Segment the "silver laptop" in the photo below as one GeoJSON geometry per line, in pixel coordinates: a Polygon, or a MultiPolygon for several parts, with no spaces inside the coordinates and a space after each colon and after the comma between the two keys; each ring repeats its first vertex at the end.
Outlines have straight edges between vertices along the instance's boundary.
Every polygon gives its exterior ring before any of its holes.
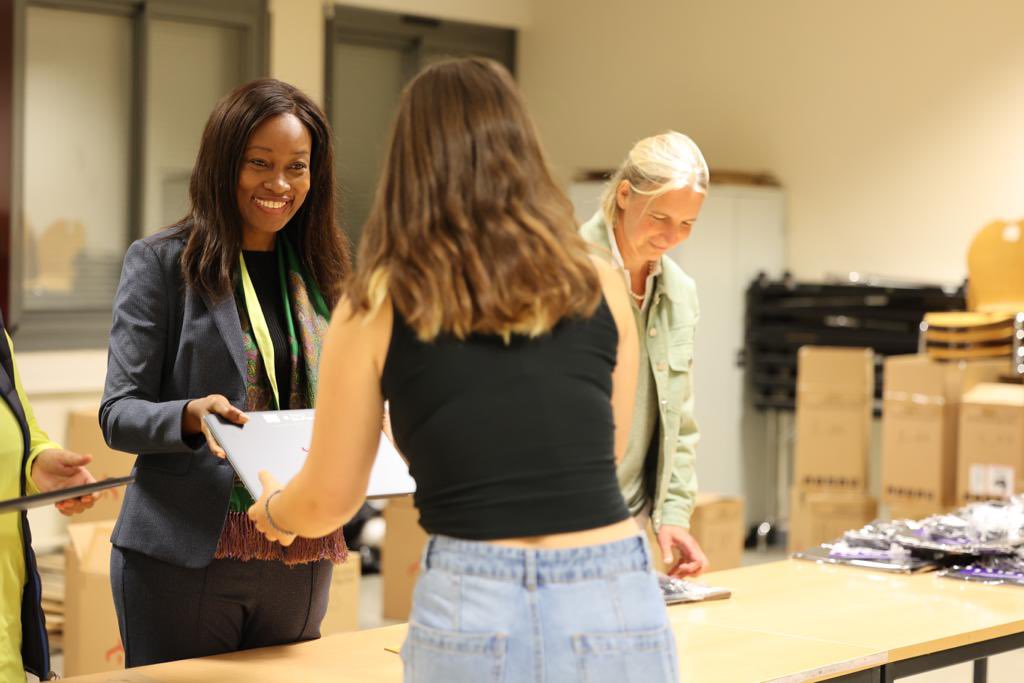
{"type": "MultiPolygon", "coordinates": [[[[229,423],[214,415],[208,415],[205,419],[215,438],[224,450],[237,475],[253,497],[258,499],[263,490],[258,475],[261,470],[269,471],[283,486],[299,472],[306,458],[311,441],[314,415],[314,409],[275,411],[256,411],[247,413],[249,421],[241,426],[229,423]]],[[[415,491],[415,482],[409,474],[406,462],[382,432],[377,454],[370,476],[367,493],[367,498],[382,498],[406,495],[415,491]]]]}

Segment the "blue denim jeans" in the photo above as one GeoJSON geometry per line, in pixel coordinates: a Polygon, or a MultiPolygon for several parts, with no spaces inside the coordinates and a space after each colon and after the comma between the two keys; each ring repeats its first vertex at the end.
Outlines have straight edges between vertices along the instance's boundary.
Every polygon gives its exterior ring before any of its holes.
{"type": "Polygon", "coordinates": [[[569,683],[575,681],[591,683],[675,683],[679,677],[674,638],[644,539],[640,536],[602,545],[556,550],[528,550],[432,535],[424,552],[421,574],[415,590],[407,640],[402,649],[405,683],[569,683]]]}

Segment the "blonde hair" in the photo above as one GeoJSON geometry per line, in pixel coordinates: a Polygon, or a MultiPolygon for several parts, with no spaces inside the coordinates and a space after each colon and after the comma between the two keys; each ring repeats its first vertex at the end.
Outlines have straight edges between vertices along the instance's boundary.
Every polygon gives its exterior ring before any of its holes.
{"type": "Polygon", "coordinates": [[[616,218],[618,188],[624,180],[628,182],[632,191],[653,199],[670,191],[687,188],[703,193],[707,192],[709,181],[709,170],[701,151],[690,137],[675,131],[669,131],[640,140],[634,145],[605,188],[601,203],[602,212],[610,225],[616,218]]]}
{"type": "Polygon", "coordinates": [[[374,313],[389,294],[395,308],[421,340],[428,341],[446,333],[462,339],[473,333],[499,335],[507,341],[512,334],[542,335],[566,317],[588,318],[598,308],[602,294],[599,276],[576,229],[572,206],[551,176],[526,108],[508,71],[491,60],[472,58],[429,65],[403,90],[373,206],[364,229],[356,274],[348,288],[355,309],[374,313]]]}

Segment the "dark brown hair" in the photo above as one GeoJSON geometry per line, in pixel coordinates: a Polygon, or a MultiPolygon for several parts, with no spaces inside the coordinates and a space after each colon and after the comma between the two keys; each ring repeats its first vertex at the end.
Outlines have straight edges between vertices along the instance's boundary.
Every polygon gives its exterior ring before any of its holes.
{"type": "Polygon", "coordinates": [[[553,180],[523,102],[508,71],[491,60],[471,58],[430,65],[404,88],[372,209],[363,232],[356,274],[349,288],[354,310],[375,311],[389,294],[396,309],[424,341],[446,332],[460,338],[472,333],[497,334],[506,338],[513,333],[541,335],[566,316],[591,316],[601,298],[600,280],[576,227],[572,206],[553,180]]]}
{"type": "Polygon", "coordinates": [[[348,243],[335,219],[335,190],[332,131],[322,111],[308,96],[294,86],[275,79],[260,79],[240,86],[221,100],[212,111],[203,133],[189,188],[189,212],[180,224],[187,238],[181,261],[184,283],[215,300],[230,294],[242,246],[242,222],[236,191],[245,149],[252,134],[266,119],[283,114],[293,114],[305,125],[312,139],[310,189],[302,206],[282,230],[294,247],[307,273],[317,284],[329,305],[333,306],[340,294],[343,279],[349,274],[351,266],[348,243]]]}

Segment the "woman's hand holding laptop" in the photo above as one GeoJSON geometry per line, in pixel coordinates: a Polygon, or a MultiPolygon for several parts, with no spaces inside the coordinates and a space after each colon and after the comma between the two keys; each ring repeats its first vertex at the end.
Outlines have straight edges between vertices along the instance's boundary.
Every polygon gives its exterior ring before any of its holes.
{"type": "Polygon", "coordinates": [[[226,459],[226,454],[213,436],[204,419],[206,415],[215,414],[232,423],[240,425],[245,424],[248,420],[248,416],[229,402],[227,398],[219,394],[211,394],[204,398],[191,400],[185,406],[182,418],[182,435],[190,435],[201,434],[205,437],[211,452],[216,456],[222,459],[226,459]]]}

